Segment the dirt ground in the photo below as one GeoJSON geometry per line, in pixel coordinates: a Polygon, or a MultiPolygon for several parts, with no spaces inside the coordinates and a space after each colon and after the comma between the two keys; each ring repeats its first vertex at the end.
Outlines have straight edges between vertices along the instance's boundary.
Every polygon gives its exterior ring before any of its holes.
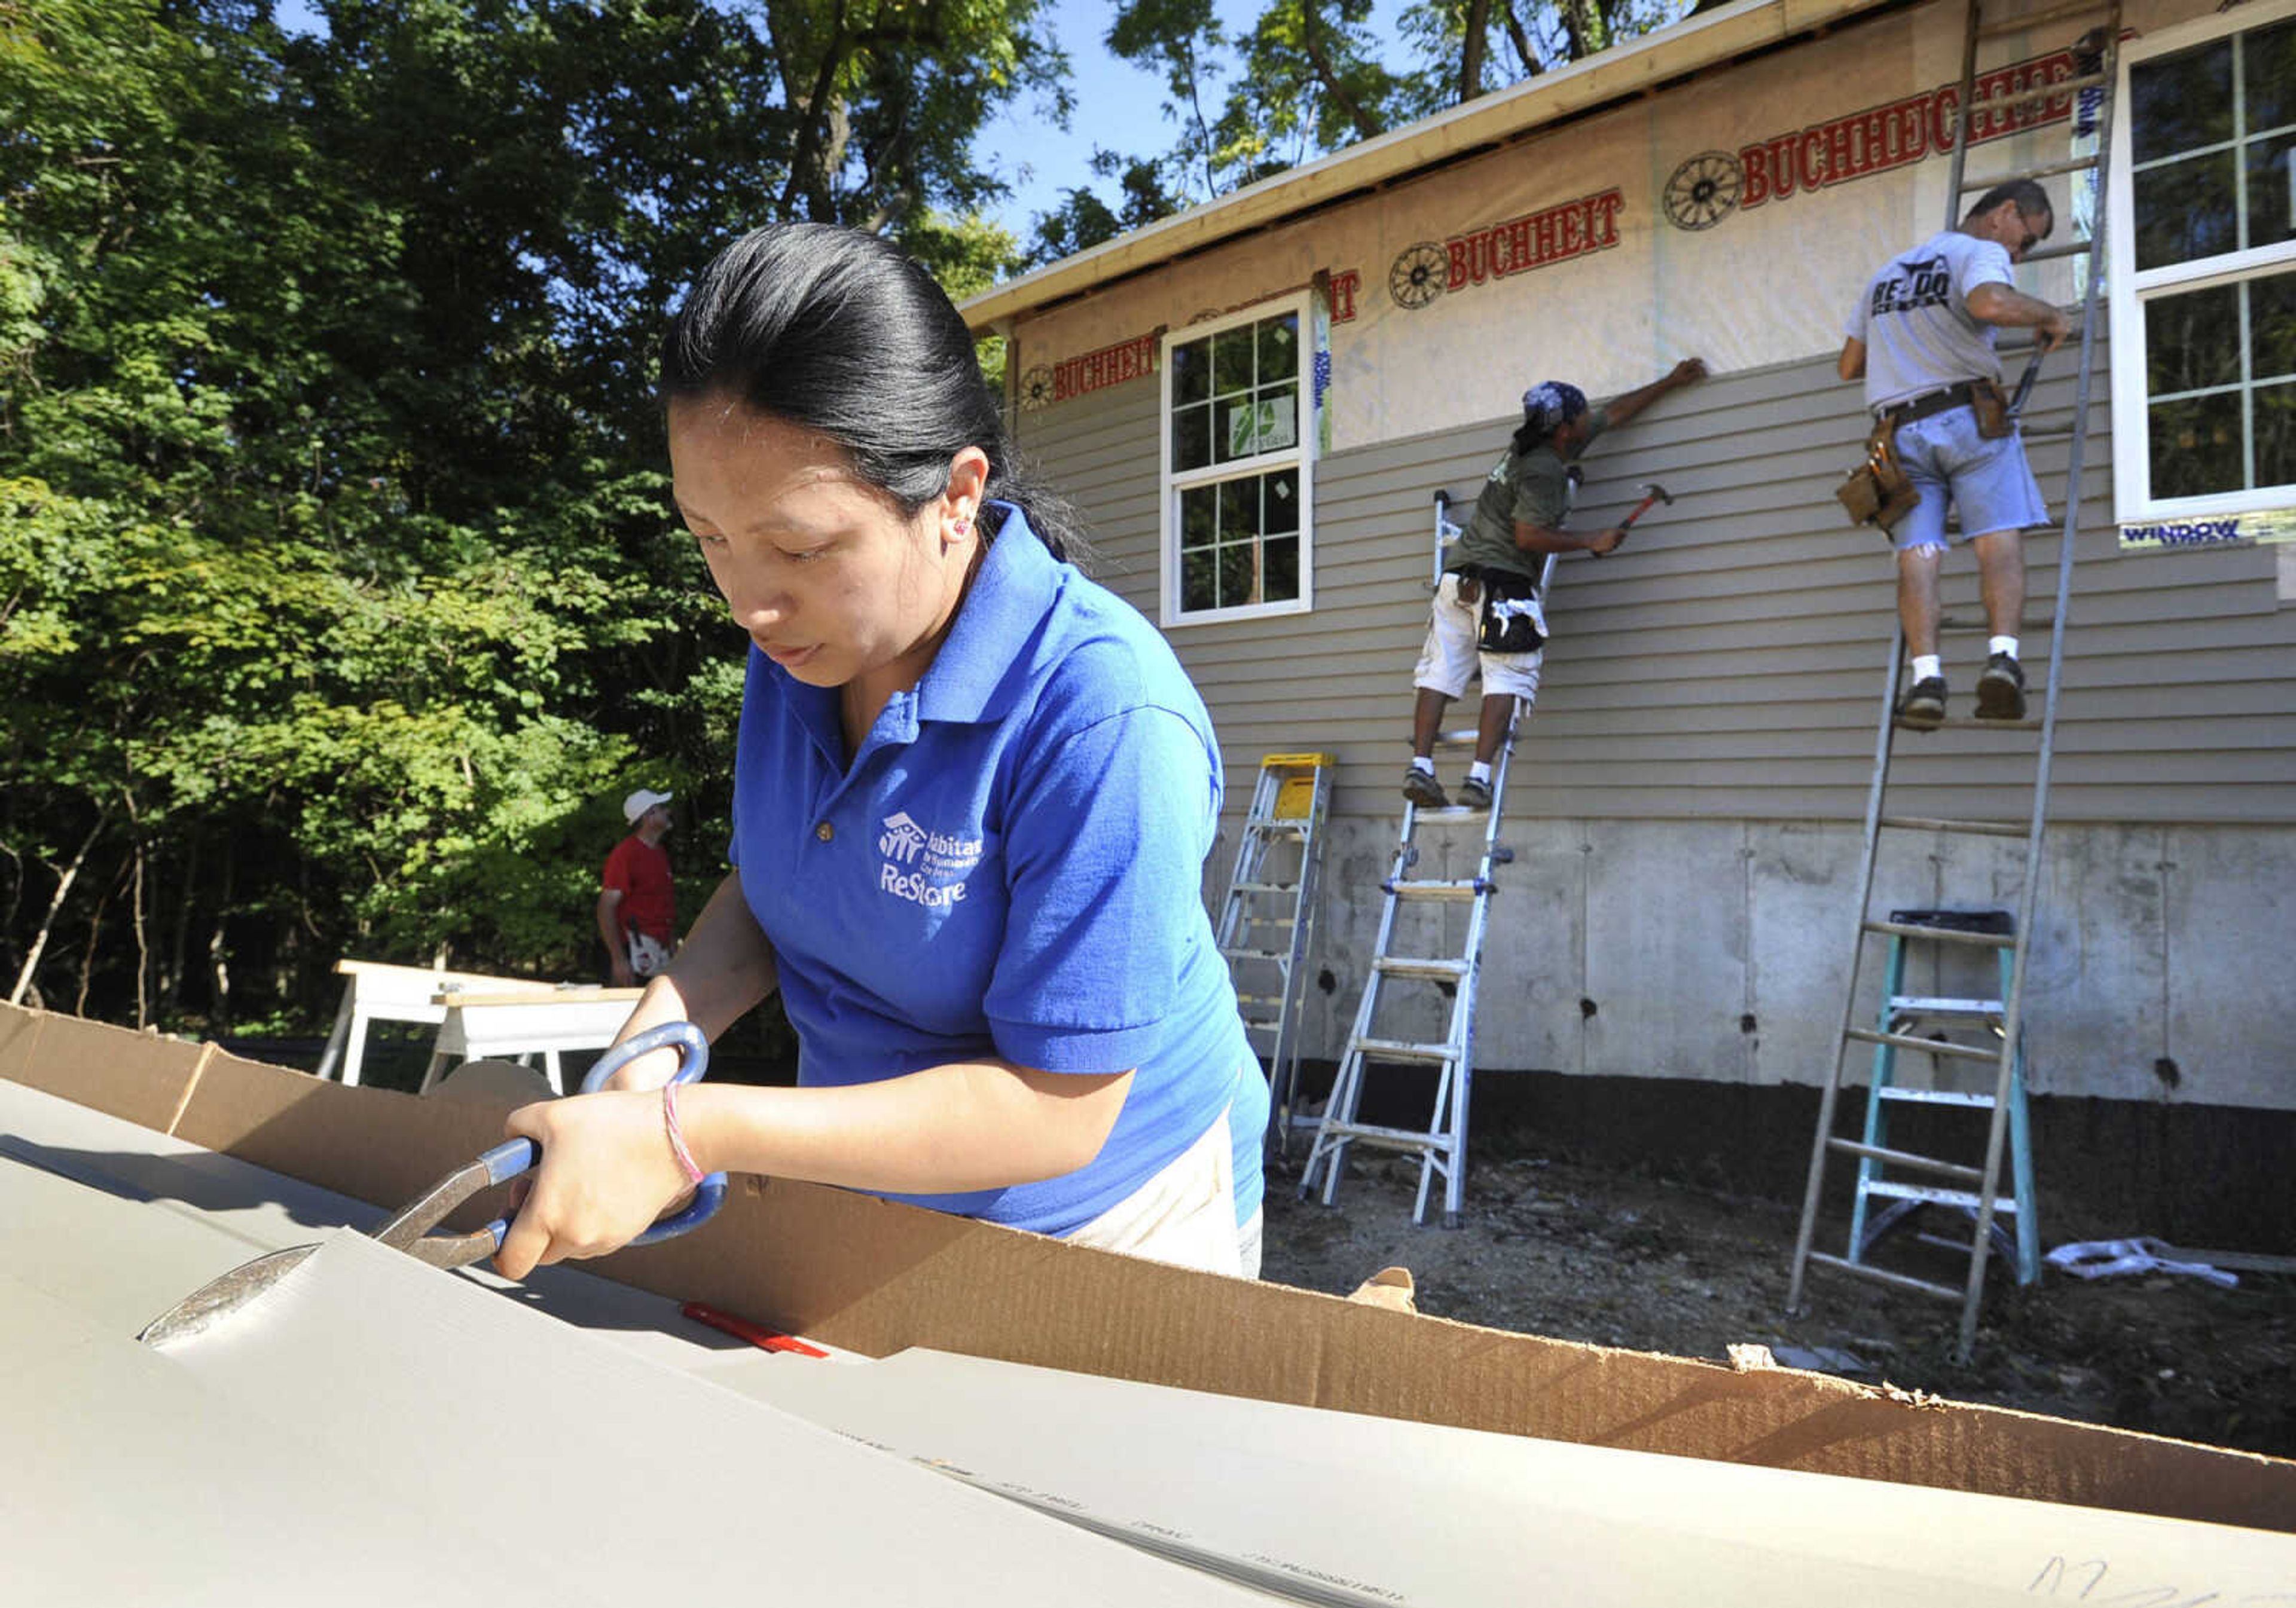
{"type": "MultiPolygon", "coordinates": [[[[1416,1162],[1370,1156],[1349,1167],[1332,1208],[1296,1198],[1307,1140],[1300,1137],[1268,1171],[1264,1277],[1342,1295],[1384,1266],[1402,1265],[1414,1274],[1421,1312],[1497,1328],[1718,1361],[1735,1343],[1848,1352],[1831,1370],[1858,1380],[2262,1452],[2296,1457],[2296,1277],[2244,1271],[2230,1291],[2186,1276],[2148,1275],[2087,1281],[2049,1269],[2029,1289],[1991,1276],[1971,1363],[1954,1360],[1959,1307],[1813,1268],[1801,1318],[1784,1315],[1799,1207],[1537,1155],[1472,1155],[1460,1228],[1414,1224],[1416,1162]]],[[[1892,1263],[1944,1283],[1965,1278],[1966,1259],[1915,1244],[1895,1253],[1892,1263]]],[[[1822,1221],[1818,1248],[1839,1251],[1845,1223],[1822,1221]]],[[[1440,1180],[1430,1220],[1439,1225],[1440,1180]]]]}

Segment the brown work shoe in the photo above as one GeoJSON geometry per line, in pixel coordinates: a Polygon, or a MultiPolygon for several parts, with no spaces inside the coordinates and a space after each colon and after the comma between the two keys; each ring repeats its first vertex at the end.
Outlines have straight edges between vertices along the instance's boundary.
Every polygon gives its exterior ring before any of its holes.
{"type": "Polygon", "coordinates": [[[1900,700],[1896,712],[1898,723],[1918,730],[1934,729],[1943,722],[1947,709],[1948,687],[1943,676],[1929,676],[1917,681],[1900,700]]]}
{"type": "Polygon", "coordinates": [[[2026,717],[2025,679],[2018,658],[2005,653],[1992,654],[1977,685],[1975,717],[1981,720],[2014,721],[2026,717]]]}
{"type": "Polygon", "coordinates": [[[1412,766],[1407,768],[1402,788],[1403,796],[1414,804],[1424,808],[1439,809],[1449,807],[1449,799],[1440,782],[1432,772],[1412,766]]]}

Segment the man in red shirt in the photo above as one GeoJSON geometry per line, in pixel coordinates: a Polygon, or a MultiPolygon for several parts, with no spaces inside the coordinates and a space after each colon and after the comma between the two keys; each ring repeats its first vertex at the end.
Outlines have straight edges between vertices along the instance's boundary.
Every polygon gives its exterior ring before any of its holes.
{"type": "Polygon", "coordinates": [[[675,894],[668,857],[660,844],[672,826],[667,805],[673,795],[640,789],[627,796],[623,810],[633,832],[616,845],[606,859],[595,916],[597,927],[608,954],[612,984],[624,987],[652,975],[667,963],[675,948],[675,894]]]}

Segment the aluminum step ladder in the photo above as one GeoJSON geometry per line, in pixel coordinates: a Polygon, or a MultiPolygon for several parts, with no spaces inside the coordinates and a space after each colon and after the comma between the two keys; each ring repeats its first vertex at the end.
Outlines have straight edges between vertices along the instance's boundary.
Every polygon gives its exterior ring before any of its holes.
{"type": "MultiPolygon", "coordinates": [[[[1901,1083],[1897,1071],[1901,1051],[1966,1063],[1995,1063],[2001,1050],[1991,1044],[1964,1045],[1947,1035],[1972,1033],[2006,1041],[2006,998],[2013,985],[2011,947],[1992,942],[2014,938],[2014,917],[2006,910],[1894,910],[1890,913],[1882,1004],[1874,1029],[1850,1034],[1874,1048],[1849,1236],[1849,1261],[1863,1263],[1877,1244],[1933,1208],[1950,1208],[1974,1223],[1982,1205],[1974,1188],[1983,1181],[1978,1169],[1966,1166],[1949,1175],[1968,1188],[1956,1188],[1890,1179],[1883,1171],[1899,1152],[1891,1148],[1889,1122],[1893,1106],[1909,1104],[1951,1110],[1990,1112],[2002,1103],[1994,1094],[1901,1083]],[[1906,975],[1912,948],[1923,943],[1964,942],[1993,949],[1999,998],[1970,998],[1908,993],[1906,975]]],[[[2004,1043],[2012,1061],[2005,1104],[2012,1192],[1994,1200],[1989,1249],[2013,1265],[2021,1286],[2040,1277],[2041,1255],[2021,1042],[2004,1043]],[[2003,1213],[2013,1221],[2013,1231],[2001,1227],[2003,1213]]],[[[1966,1253],[1971,1242],[1922,1234],[1923,1242],[1966,1253]]]]}
{"type": "MultiPolygon", "coordinates": [[[[1885,807],[1906,645],[1901,625],[1890,649],[1856,894],[1858,920],[1833,1071],[1822,1092],[1786,1305],[1802,1311],[1805,1276],[1811,1264],[1961,1303],[1958,1355],[1966,1361],[1974,1343],[1986,1269],[1997,1243],[2025,1282],[2038,1273],[2038,1243],[2025,1094],[2022,1015],[2027,953],[2038,894],[2070,595],[2087,439],[2106,217],[2103,164],[2110,149],[2120,13],[2119,3],[2076,4],[1988,24],[1975,0],[1967,12],[1959,104],[1971,113],[1956,120],[1947,227],[1956,225],[1968,199],[2009,179],[2070,174],[2095,186],[2088,237],[2029,253],[2025,262],[2082,256],[2079,370],[2049,641],[2048,667],[2040,717],[2009,722],[1953,718],[1919,730],[2037,731],[2038,737],[2030,812],[2024,823],[1898,815],[1885,807]],[[2025,868],[2015,910],[1896,911],[1887,920],[1869,916],[1879,837],[1887,830],[2023,838],[2025,868]],[[1975,101],[1979,48],[1986,40],[2081,16],[2103,19],[2074,45],[2075,75],[2038,89],[1975,101]],[[1931,1205],[1950,1205],[1972,1215],[1966,1278],[1961,1288],[1878,1267],[1866,1258],[1876,1239],[1900,1219],[1931,1205]],[[2075,143],[2085,154],[2026,169],[1967,176],[1966,154],[1975,124],[1980,141],[2007,132],[1997,120],[2067,95],[2074,98],[2075,143]],[[1888,1106],[1918,1099],[1986,1111],[1988,1118],[1980,1166],[1896,1148],[1886,1143],[1888,1106]],[[1905,994],[1906,945],[1938,944],[1948,952],[1990,949],[1997,958],[1999,998],[1978,1000],[1905,994]],[[1831,1255],[1812,1249],[1827,1162],[1835,1154],[1858,1156],[1859,1179],[1847,1254],[1831,1255]],[[1895,1082],[1897,1052],[1915,1051],[1994,1066],[1991,1092],[1939,1098],[1950,1091],[1910,1090],[1895,1082]],[[1864,1139],[1836,1137],[1833,1128],[1845,1075],[1859,1044],[1875,1047],[1864,1139]],[[1857,1026],[1857,957],[1869,934],[1889,939],[1882,1008],[1874,1028],[1857,1026]],[[1933,1188],[1925,1197],[1882,1169],[1925,1172],[1963,1188],[1933,1188]],[[2013,1192],[2000,1192],[2005,1152],[2013,1150],[2013,1192]],[[1868,1219],[1869,1202],[1890,1196],[1898,1204],[1868,1219]],[[2001,1215],[2014,1217],[2014,1235],[1996,1233],[2001,1215]],[[1971,1045],[1950,1034],[1984,1033],[1990,1041],[1971,1045]],[[1937,1037],[1904,1031],[1927,1023],[1937,1037]]],[[[1986,622],[1947,619],[1944,632],[1986,633],[1986,622]]],[[[2060,217],[2078,218],[2078,204],[2059,208],[2060,217]]]]}
{"type": "Polygon", "coordinates": [[[1263,758],[1216,929],[1218,947],[1228,964],[1249,1040],[1266,1061],[1271,1085],[1271,1133],[1279,1149],[1285,1147],[1296,1120],[1301,1023],[1320,902],[1318,888],[1337,758],[1327,753],[1269,754],[1263,758]]]}
{"type": "MultiPolygon", "coordinates": [[[[1363,992],[1299,1187],[1301,1199],[1320,1185],[1322,1204],[1332,1205],[1352,1147],[1358,1144],[1418,1156],[1421,1164],[1414,1220],[1424,1224],[1434,1178],[1444,1180],[1444,1226],[1457,1227],[1464,1201],[1476,1000],[1496,868],[1513,859],[1499,837],[1506,785],[1522,710],[1520,699],[1492,763],[1490,806],[1486,810],[1457,806],[1426,810],[1406,799],[1399,839],[1389,874],[1381,885],[1385,896],[1363,992]],[[1374,1061],[1414,1064],[1438,1068],[1432,1115],[1425,1130],[1368,1124],[1359,1119],[1366,1067],[1374,1061]],[[1448,994],[1445,1033],[1436,1041],[1382,1036],[1376,1030],[1384,988],[1398,984],[1432,985],[1448,994]],[[1461,949],[1452,954],[1416,956],[1395,953],[1399,910],[1405,907],[1466,907],[1465,933],[1461,949]],[[1422,828],[1460,829],[1480,834],[1470,842],[1474,869],[1465,877],[1429,878],[1420,875],[1422,828]]],[[[1460,532],[1448,518],[1447,493],[1436,493],[1434,579],[1439,584],[1444,545],[1460,532]]],[[[1473,750],[1478,734],[1474,726],[1438,736],[1439,751],[1473,750]]],[[[1549,554],[1541,570],[1540,592],[1546,596],[1555,559],[1549,554]]]]}

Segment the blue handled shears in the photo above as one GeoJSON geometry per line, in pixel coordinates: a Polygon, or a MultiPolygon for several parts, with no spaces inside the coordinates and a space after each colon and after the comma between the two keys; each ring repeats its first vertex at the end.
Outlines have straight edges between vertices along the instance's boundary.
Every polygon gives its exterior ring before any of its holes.
{"type": "MultiPolygon", "coordinates": [[[[374,1232],[375,1239],[432,1266],[453,1269],[480,1260],[498,1251],[511,1222],[499,1217],[485,1228],[469,1234],[433,1236],[428,1231],[477,1191],[525,1173],[539,1163],[540,1148],[531,1139],[516,1138],[487,1151],[473,1163],[441,1179],[374,1232]]],[[[659,1025],[611,1048],[586,1074],[580,1093],[595,1093],[617,1070],[636,1057],[673,1044],[681,1050],[681,1064],[670,1081],[680,1084],[700,1080],[707,1070],[709,1046],[701,1030],[690,1022],[679,1021],[659,1025]]],[[[712,1216],[721,1204],[726,1188],[726,1173],[707,1174],[684,1210],[654,1224],[628,1243],[647,1245],[687,1232],[712,1216]]]]}
{"type": "MultiPolygon", "coordinates": [[[[478,1191],[525,1173],[539,1163],[540,1148],[532,1139],[521,1137],[506,1141],[437,1182],[373,1232],[374,1239],[433,1267],[454,1269],[484,1259],[499,1249],[512,1220],[499,1217],[485,1228],[467,1234],[432,1235],[429,1230],[478,1191]]],[[[183,1341],[258,1298],[317,1249],[315,1244],[275,1251],[242,1265],[194,1292],[146,1326],[138,1338],[156,1346],[183,1341]]],[[[636,1057],[674,1044],[682,1053],[672,1082],[692,1082],[705,1074],[709,1058],[708,1041],[694,1024],[680,1021],[660,1024],[611,1049],[586,1075],[580,1092],[595,1093],[613,1073],[636,1057]]],[[[723,1202],[727,1179],[723,1171],[708,1174],[696,1187],[693,1199],[677,1213],[655,1223],[628,1243],[643,1246],[685,1233],[713,1216],[723,1202]]]]}

